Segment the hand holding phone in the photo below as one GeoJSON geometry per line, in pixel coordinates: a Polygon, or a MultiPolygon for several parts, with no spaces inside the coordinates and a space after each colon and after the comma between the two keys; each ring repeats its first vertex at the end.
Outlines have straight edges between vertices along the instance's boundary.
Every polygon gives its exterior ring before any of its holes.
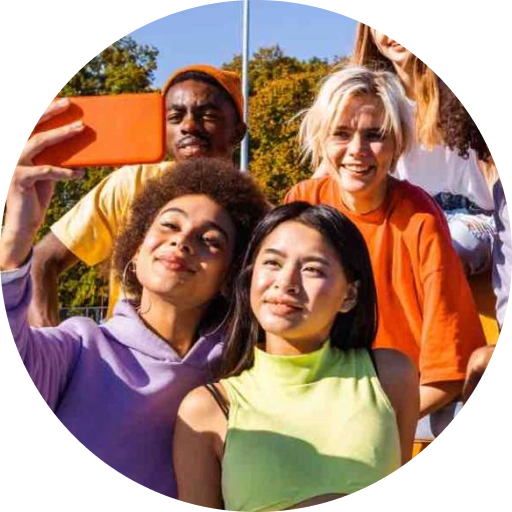
{"type": "Polygon", "coordinates": [[[86,125],[82,133],[63,143],[55,145],[44,150],[33,159],[36,166],[45,164],[67,167],[81,167],[110,165],[115,166],[142,163],[153,163],[162,161],[166,154],[165,139],[165,117],[164,100],[160,93],[140,93],[103,96],[85,96],[69,97],[69,107],[57,115],[39,123],[33,133],[34,134],[80,120],[86,125]]]}
{"type": "MultiPolygon", "coordinates": [[[[0,240],[0,269],[5,270],[11,270],[21,267],[27,259],[35,237],[43,221],[53,193],[55,182],[63,180],[70,180],[79,178],[83,175],[82,171],[51,165],[38,166],[32,164],[42,150],[49,150],[56,145],[62,145],[76,137],[80,136],[84,129],[83,122],[76,122],[41,132],[35,137],[31,137],[26,143],[12,177],[7,197],[3,228],[0,240]]],[[[39,123],[42,123],[66,109],[66,102],[54,102],[48,108],[39,123]]]]}

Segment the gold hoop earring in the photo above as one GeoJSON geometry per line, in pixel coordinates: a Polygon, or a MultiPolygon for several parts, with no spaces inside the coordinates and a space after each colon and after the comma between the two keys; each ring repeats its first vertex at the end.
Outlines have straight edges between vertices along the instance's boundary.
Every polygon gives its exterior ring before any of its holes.
{"type": "Polygon", "coordinates": [[[151,307],[151,302],[149,299],[147,309],[144,311],[141,310],[142,305],[140,304],[136,307],[136,311],[139,316],[143,316],[147,314],[150,311],[151,307]]]}
{"type": "Polygon", "coordinates": [[[132,260],[130,260],[126,265],[123,271],[123,272],[121,280],[121,290],[123,297],[127,299],[128,298],[126,282],[127,275],[128,271],[131,271],[134,275],[136,272],[136,263],[132,260]],[[132,266],[131,270],[130,268],[130,263],[132,266]]]}

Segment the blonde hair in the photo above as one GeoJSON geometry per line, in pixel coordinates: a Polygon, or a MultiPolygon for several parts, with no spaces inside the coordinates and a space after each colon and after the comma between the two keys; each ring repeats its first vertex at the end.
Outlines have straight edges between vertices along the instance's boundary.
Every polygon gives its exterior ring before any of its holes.
{"type": "Polygon", "coordinates": [[[410,143],[411,123],[409,109],[402,87],[394,74],[384,71],[374,71],[358,66],[349,66],[326,77],[313,104],[304,114],[299,131],[299,138],[302,149],[303,160],[310,158],[313,169],[317,168],[325,157],[324,150],[326,140],[332,133],[349,100],[356,96],[371,95],[379,98],[383,106],[385,115],[382,129],[384,133],[391,133],[395,143],[395,162],[408,147],[410,143]]]}
{"type": "MultiPolygon", "coordinates": [[[[412,79],[412,89],[413,99],[416,103],[416,112],[414,118],[414,130],[417,140],[429,148],[443,143],[442,133],[439,126],[439,116],[440,94],[437,75],[417,57],[411,53],[411,57],[407,65],[409,73],[412,79]]],[[[354,51],[351,61],[354,65],[364,66],[373,70],[386,70],[395,73],[395,69],[392,62],[381,53],[374,40],[371,27],[362,23],[358,23],[356,31],[356,39],[354,51]]]]}

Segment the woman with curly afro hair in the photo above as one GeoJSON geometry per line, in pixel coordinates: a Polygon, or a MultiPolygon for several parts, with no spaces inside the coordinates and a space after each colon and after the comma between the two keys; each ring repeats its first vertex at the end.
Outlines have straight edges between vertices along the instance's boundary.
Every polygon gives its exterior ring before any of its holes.
{"type": "MultiPolygon", "coordinates": [[[[442,130],[439,124],[439,116],[441,96],[438,77],[431,69],[404,47],[384,34],[366,25],[358,23],[355,47],[352,63],[372,69],[390,71],[397,75],[408,99],[410,114],[414,119],[413,141],[410,148],[397,161],[394,169],[395,175],[423,188],[438,202],[444,212],[449,225],[453,244],[468,274],[483,272],[490,267],[492,245],[495,229],[492,213],[494,207],[490,187],[480,170],[473,150],[468,150],[462,157],[444,144],[442,130]]],[[[322,165],[317,177],[325,170],[322,165]]]]}
{"type": "Polygon", "coordinates": [[[27,316],[31,295],[30,267],[33,241],[50,201],[55,181],[80,177],[80,171],[50,166],[34,166],[32,160],[44,147],[66,140],[82,130],[83,126],[69,125],[37,135],[27,142],[13,176],[7,200],[5,222],[0,241],[0,261],[4,299],[13,336],[28,372],[47,403],[61,421],[83,445],[111,467],[138,483],[167,496],[177,497],[172,458],[172,434],[179,404],[189,390],[216,379],[223,343],[223,321],[231,299],[231,284],[254,226],[267,210],[267,201],[255,182],[226,160],[198,159],[177,163],[173,171],[147,184],[133,204],[127,224],[117,239],[113,261],[114,270],[122,279],[129,298],[118,301],[111,319],[99,326],[89,318],[74,317],[55,327],[38,329],[28,327],[27,316]]]}

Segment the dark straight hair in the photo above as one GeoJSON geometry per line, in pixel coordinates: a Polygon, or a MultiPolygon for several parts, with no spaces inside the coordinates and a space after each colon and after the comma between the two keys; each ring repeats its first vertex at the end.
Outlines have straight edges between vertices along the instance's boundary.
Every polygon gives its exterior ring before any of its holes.
{"type": "Polygon", "coordinates": [[[251,367],[254,361],[254,347],[259,343],[264,341],[265,334],[251,310],[250,301],[250,290],[254,264],[264,239],[281,224],[288,221],[295,221],[317,230],[333,247],[349,282],[359,281],[357,305],[348,313],[338,313],[330,332],[331,345],[342,350],[363,348],[370,350],[377,331],[377,305],[375,285],[367,246],[360,232],[348,218],[334,208],[326,205],[314,206],[306,202],[293,202],[276,208],[266,215],[255,229],[246,252],[241,271],[235,284],[235,295],[231,310],[227,341],[223,356],[222,377],[234,376],[251,367]]]}

